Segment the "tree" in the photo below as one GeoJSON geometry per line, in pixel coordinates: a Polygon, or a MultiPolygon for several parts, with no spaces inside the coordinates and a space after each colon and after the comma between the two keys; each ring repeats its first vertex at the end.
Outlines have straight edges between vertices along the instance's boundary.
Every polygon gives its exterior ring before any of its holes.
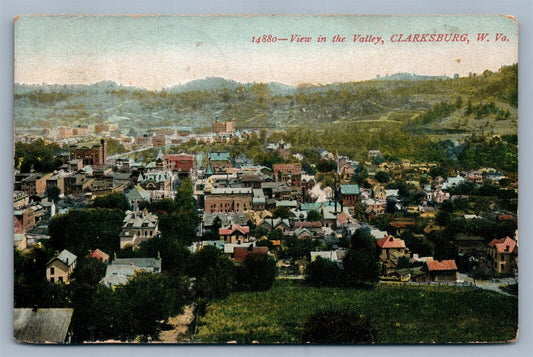
{"type": "Polygon", "coordinates": [[[114,192],[103,196],[99,196],[94,198],[89,207],[96,208],[100,208],[117,209],[123,211],[129,210],[130,208],[129,202],[124,194],[119,192],[114,192]]]}
{"type": "Polygon", "coordinates": [[[238,271],[237,280],[239,287],[244,290],[251,291],[261,291],[268,290],[274,282],[277,272],[275,259],[269,255],[263,254],[252,253],[247,255],[238,271]]]}
{"type": "Polygon", "coordinates": [[[67,249],[77,256],[85,256],[88,251],[98,248],[107,253],[111,254],[120,250],[120,242],[119,235],[122,228],[122,224],[125,214],[124,212],[116,209],[92,208],[90,209],[76,210],[71,210],[66,214],[54,216],[50,221],[48,229],[49,229],[51,247],[55,250],[60,250],[67,249]]]}
{"type": "Polygon", "coordinates": [[[312,262],[306,267],[306,282],[314,286],[319,287],[323,287],[328,286],[332,287],[337,286],[340,282],[341,270],[337,263],[319,256],[312,262]]]}
{"type": "Polygon", "coordinates": [[[376,283],[379,279],[379,266],[378,251],[375,239],[371,236],[368,228],[359,228],[354,234],[351,240],[351,246],[343,260],[343,274],[344,282],[349,286],[357,286],[376,283]]]}
{"type": "Polygon", "coordinates": [[[193,255],[190,273],[195,279],[193,287],[199,297],[204,297],[209,299],[226,298],[233,290],[235,282],[235,266],[220,250],[213,246],[204,246],[202,249],[193,255]]]}
{"type": "Polygon", "coordinates": [[[286,207],[278,207],[274,209],[272,213],[273,213],[273,217],[276,218],[289,219],[291,214],[290,210],[286,207]]]}
{"type": "Polygon", "coordinates": [[[320,343],[352,344],[355,343],[371,343],[376,341],[377,333],[375,329],[368,318],[355,312],[347,311],[322,311],[308,318],[304,325],[303,342],[320,343]]]}
{"type": "Polygon", "coordinates": [[[380,171],[375,174],[375,179],[380,183],[388,183],[390,179],[390,177],[388,173],[384,171],[380,171]]]}
{"type": "Polygon", "coordinates": [[[57,202],[61,193],[61,189],[59,187],[55,186],[48,186],[46,189],[45,193],[48,198],[49,201],[53,201],[57,202]]]}
{"type": "Polygon", "coordinates": [[[187,283],[186,279],[173,277],[168,275],[144,272],[138,272],[126,284],[117,286],[115,291],[117,302],[117,331],[121,340],[131,340],[139,336],[146,338],[149,336],[156,338],[161,330],[163,321],[169,317],[181,313],[186,303],[188,302],[187,283]]]}
{"type": "Polygon", "coordinates": [[[322,218],[319,212],[315,210],[309,210],[307,214],[307,221],[313,222],[316,221],[320,221],[322,218]]]}

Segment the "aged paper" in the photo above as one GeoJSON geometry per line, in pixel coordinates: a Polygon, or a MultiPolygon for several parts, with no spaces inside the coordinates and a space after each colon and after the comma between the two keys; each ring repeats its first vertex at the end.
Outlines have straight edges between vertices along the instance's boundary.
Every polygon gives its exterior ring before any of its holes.
{"type": "Polygon", "coordinates": [[[23,343],[163,343],[327,344],[503,343],[516,340],[518,332],[518,22],[511,16],[22,16],[15,18],[14,107],[14,338],[23,343]]]}

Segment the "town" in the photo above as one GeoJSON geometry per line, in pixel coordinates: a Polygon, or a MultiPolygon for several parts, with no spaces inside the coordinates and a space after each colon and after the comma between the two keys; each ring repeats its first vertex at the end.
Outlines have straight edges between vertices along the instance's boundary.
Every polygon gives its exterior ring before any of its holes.
{"type": "Polygon", "coordinates": [[[45,139],[23,133],[16,138],[14,188],[15,307],[23,314],[32,309],[43,313],[33,319],[62,319],[67,322],[54,341],[20,332],[21,341],[62,343],[141,338],[141,342],[157,340],[162,328],[160,322],[183,310],[186,302],[198,310],[198,300],[224,298],[233,291],[266,291],[277,281],[304,281],[314,287],[362,287],[379,285],[449,287],[492,290],[504,295],[516,295],[518,267],[517,174],[486,167],[467,170],[445,168],[437,163],[400,159],[388,160],[378,148],[368,150],[364,162],[317,146],[312,160],[292,148],[291,143],[260,130],[237,130],[233,121],[215,121],[208,133],[194,134],[187,127],[158,129],[136,136],[116,136],[117,126],[102,124],[47,129],[45,139]],[[139,295],[138,305],[127,311],[133,315],[147,308],[155,311],[142,317],[119,317],[130,322],[92,321],[91,312],[112,308],[108,299],[131,299],[131,294],[139,295]],[[242,153],[235,156],[235,148],[253,144],[260,148],[263,158],[260,163],[242,153]],[[160,308],[142,294],[171,296],[160,308]],[[188,144],[217,150],[184,150],[188,144]],[[62,307],[60,315],[47,308],[62,307]]]}

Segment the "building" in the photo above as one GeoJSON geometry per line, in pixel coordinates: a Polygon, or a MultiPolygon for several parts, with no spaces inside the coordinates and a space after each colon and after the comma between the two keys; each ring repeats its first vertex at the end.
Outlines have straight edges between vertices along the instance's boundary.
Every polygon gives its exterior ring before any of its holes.
{"type": "Polygon", "coordinates": [[[132,258],[114,259],[111,264],[108,265],[106,269],[106,273],[102,281],[105,286],[112,287],[127,283],[129,279],[133,277],[136,272],[146,272],[159,274],[161,271],[161,259],[159,258],[132,258]]]}
{"type": "Polygon", "coordinates": [[[30,207],[25,209],[15,210],[14,213],[14,234],[20,234],[25,233],[36,225],[35,215],[35,211],[30,207]]]}
{"type": "Polygon", "coordinates": [[[234,122],[232,121],[214,121],[213,123],[212,121],[212,126],[211,131],[217,134],[225,134],[233,132],[234,128],[234,122]]]}
{"type": "Polygon", "coordinates": [[[238,224],[233,224],[228,227],[219,228],[219,234],[220,240],[222,240],[226,243],[234,244],[238,244],[245,243],[249,241],[250,228],[247,226],[242,226],[238,224]]]}
{"type": "Polygon", "coordinates": [[[266,247],[257,247],[251,246],[249,247],[234,247],[232,257],[237,261],[244,261],[247,256],[251,254],[256,254],[267,255],[268,253],[268,248],[266,247]]]}
{"type": "Polygon", "coordinates": [[[105,264],[106,263],[107,263],[109,259],[109,255],[99,249],[94,249],[96,250],[91,251],[89,255],[90,258],[96,259],[100,261],[105,264]]]}
{"type": "Polygon", "coordinates": [[[61,252],[61,253],[50,260],[46,265],[46,279],[51,283],[68,283],[71,274],[75,268],[76,264],[77,257],[66,249],[61,252]]]}
{"type": "Polygon", "coordinates": [[[73,175],[64,177],[63,179],[64,183],[64,194],[67,195],[81,196],[85,193],[89,191],[94,180],[94,179],[86,177],[85,174],[78,173],[73,175]]]}
{"type": "Polygon", "coordinates": [[[85,143],[80,143],[69,146],[70,158],[72,159],[79,159],[83,160],[83,165],[104,165],[107,158],[107,144],[105,140],[101,139],[100,141],[85,143]]]}
{"type": "Polygon", "coordinates": [[[21,191],[30,197],[36,195],[40,195],[45,193],[46,189],[46,183],[47,179],[51,177],[52,173],[43,174],[41,173],[37,173],[25,178],[21,180],[21,191]]]}
{"type": "Polygon", "coordinates": [[[273,167],[274,177],[277,182],[283,182],[288,183],[292,185],[300,185],[301,183],[302,169],[302,165],[298,163],[294,164],[274,164],[273,167]]]}
{"type": "Polygon", "coordinates": [[[222,173],[226,173],[228,169],[230,169],[233,167],[230,158],[230,154],[226,152],[216,152],[212,153],[208,153],[208,160],[205,172],[205,175],[210,175],[222,173]]]}
{"type": "Polygon", "coordinates": [[[70,308],[48,308],[44,309],[30,308],[15,308],[13,316],[14,338],[19,343],[47,344],[51,343],[56,344],[70,343],[71,331],[70,325],[74,309],[70,308]]]}
{"type": "Polygon", "coordinates": [[[195,160],[194,155],[190,154],[181,153],[181,154],[163,154],[164,167],[178,174],[178,179],[192,178],[196,169],[195,160]]]}
{"type": "Polygon", "coordinates": [[[21,209],[29,204],[29,198],[27,194],[21,191],[15,190],[13,194],[13,206],[15,210],[21,209]]]}
{"type": "Polygon", "coordinates": [[[342,203],[344,207],[355,207],[356,203],[358,202],[358,198],[360,194],[360,191],[358,185],[354,184],[341,184],[340,186],[340,190],[342,199],[342,203]]]}
{"type": "Polygon", "coordinates": [[[433,261],[427,261],[426,265],[428,272],[430,281],[457,281],[457,268],[455,260],[443,260],[439,261],[435,260],[433,261]]]}
{"type": "Polygon", "coordinates": [[[138,248],[142,242],[152,239],[158,236],[158,220],[157,216],[144,210],[139,212],[136,201],[134,211],[127,211],[126,216],[123,221],[122,230],[120,234],[120,248],[123,249],[129,245],[134,249],[138,248]]]}
{"type": "Polygon", "coordinates": [[[221,212],[226,213],[243,212],[248,210],[252,210],[252,188],[213,188],[210,194],[206,194],[204,200],[204,211],[207,213],[221,212]]]}
{"type": "Polygon", "coordinates": [[[500,274],[512,274],[517,267],[516,260],[518,256],[518,243],[514,240],[508,237],[500,239],[493,239],[488,245],[487,251],[490,261],[489,263],[494,270],[500,274]]]}
{"type": "Polygon", "coordinates": [[[385,261],[390,260],[396,262],[400,257],[404,256],[408,256],[408,250],[403,240],[394,238],[391,234],[385,237],[375,241],[380,250],[380,254],[379,257],[381,261],[385,261]]]}

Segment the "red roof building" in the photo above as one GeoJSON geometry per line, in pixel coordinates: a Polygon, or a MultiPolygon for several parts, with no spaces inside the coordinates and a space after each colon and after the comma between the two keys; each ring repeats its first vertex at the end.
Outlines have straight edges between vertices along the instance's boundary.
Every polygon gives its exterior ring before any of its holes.
{"type": "Polygon", "coordinates": [[[377,240],[376,239],[376,243],[381,250],[380,255],[380,260],[383,261],[391,260],[395,261],[402,256],[408,256],[408,250],[403,240],[394,238],[391,234],[385,237],[377,240]]]}
{"type": "Polygon", "coordinates": [[[109,255],[102,251],[98,249],[94,249],[89,255],[89,257],[99,260],[103,263],[106,263],[109,259],[109,255]]]}
{"type": "Polygon", "coordinates": [[[499,239],[493,239],[488,245],[487,254],[490,258],[492,260],[491,265],[498,273],[502,274],[506,274],[513,273],[515,268],[517,267],[518,247],[518,243],[514,240],[509,237],[499,239]]]}
{"type": "Polygon", "coordinates": [[[219,228],[219,233],[220,239],[225,241],[226,243],[239,244],[243,243],[248,242],[249,238],[250,228],[247,226],[243,226],[235,224],[230,225],[232,226],[219,228]]]}
{"type": "Polygon", "coordinates": [[[443,260],[439,261],[435,260],[426,262],[427,269],[429,274],[430,281],[457,281],[457,268],[455,260],[443,260]]]}
{"type": "Polygon", "coordinates": [[[190,154],[186,154],[182,153],[183,154],[167,154],[163,155],[163,158],[165,167],[169,169],[178,173],[178,176],[190,175],[193,171],[195,162],[194,155],[190,154]]]}
{"type": "Polygon", "coordinates": [[[266,247],[235,247],[234,250],[234,254],[233,258],[237,261],[244,261],[245,258],[250,254],[261,254],[265,255],[268,254],[268,248],[266,247]]]}

